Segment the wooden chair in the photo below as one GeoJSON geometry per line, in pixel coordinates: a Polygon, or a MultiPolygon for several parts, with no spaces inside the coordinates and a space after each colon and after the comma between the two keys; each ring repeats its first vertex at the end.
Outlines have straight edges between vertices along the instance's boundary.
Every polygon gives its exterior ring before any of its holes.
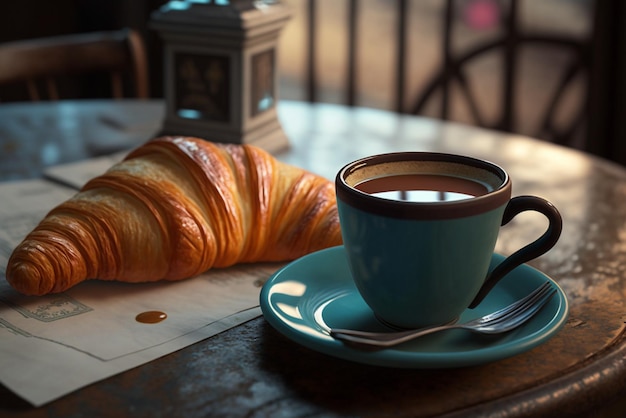
{"type": "Polygon", "coordinates": [[[110,74],[111,97],[120,98],[124,97],[149,98],[147,60],[143,41],[138,33],[129,29],[115,31],[87,33],[17,41],[0,44],[0,85],[24,84],[31,100],[36,101],[44,99],[58,100],[60,96],[58,86],[61,79],[89,74],[106,73],[110,74]],[[132,94],[124,95],[125,79],[130,87],[132,94]],[[47,96],[40,94],[45,89],[47,96]]]}

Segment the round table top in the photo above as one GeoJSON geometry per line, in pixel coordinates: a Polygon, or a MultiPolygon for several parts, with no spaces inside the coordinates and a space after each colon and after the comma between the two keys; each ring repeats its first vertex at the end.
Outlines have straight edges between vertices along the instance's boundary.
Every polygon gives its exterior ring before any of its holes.
{"type": "MultiPolygon", "coordinates": [[[[626,392],[626,343],[624,339],[626,287],[626,169],[577,151],[520,136],[378,110],[296,102],[280,102],[277,114],[292,147],[276,154],[277,158],[331,178],[345,163],[370,154],[406,150],[449,152],[487,159],[504,167],[512,177],[514,195],[538,195],[552,202],[562,213],[564,224],[563,235],[552,251],[529,263],[551,277],[564,289],[570,304],[569,320],[563,329],[545,344],[515,357],[479,366],[441,370],[403,370],[357,364],[320,354],[283,337],[261,317],[165,357],[84,388],[36,410],[0,386],[0,412],[20,416],[44,416],[99,415],[104,407],[111,415],[244,416],[310,415],[337,416],[385,415],[404,416],[458,415],[537,416],[576,416],[599,410],[626,392]]],[[[159,101],[97,101],[0,105],[0,146],[2,150],[0,180],[40,176],[45,166],[135,146],[158,133],[165,106],[159,101]]],[[[545,227],[544,219],[525,213],[501,231],[496,250],[507,255],[539,236],[545,227]]]]}

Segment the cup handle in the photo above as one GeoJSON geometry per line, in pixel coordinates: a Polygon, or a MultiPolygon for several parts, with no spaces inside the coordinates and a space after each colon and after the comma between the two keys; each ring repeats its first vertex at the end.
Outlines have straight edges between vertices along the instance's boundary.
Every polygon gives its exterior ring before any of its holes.
{"type": "Polygon", "coordinates": [[[547,230],[541,237],[512,254],[504,260],[490,272],[477,295],[469,306],[469,308],[473,308],[477,306],[498,282],[507,274],[515,268],[524,263],[541,256],[553,247],[559,239],[562,229],[562,218],[559,212],[553,204],[541,198],[533,196],[519,196],[511,199],[505,209],[501,225],[503,226],[510,222],[515,216],[524,211],[532,210],[540,212],[548,219],[549,223],[547,230]]]}

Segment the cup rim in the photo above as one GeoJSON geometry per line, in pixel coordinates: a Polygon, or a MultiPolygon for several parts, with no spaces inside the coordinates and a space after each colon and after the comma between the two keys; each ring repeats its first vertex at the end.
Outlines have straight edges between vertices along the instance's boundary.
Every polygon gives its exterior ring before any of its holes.
{"type": "Polygon", "coordinates": [[[507,204],[511,197],[512,186],[508,173],[498,165],[488,161],[468,156],[445,153],[414,151],[416,152],[399,152],[380,154],[365,157],[347,164],[337,173],[335,181],[337,200],[363,211],[370,213],[402,219],[414,219],[424,220],[461,218],[485,213],[507,204]],[[454,201],[436,202],[416,202],[392,200],[371,195],[361,191],[349,185],[346,181],[347,176],[362,167],[400,161],[440,161],[465,165],[489,171],[501,179],[500,185],[496,188],[483,195],[468,199],[454,201]]]}

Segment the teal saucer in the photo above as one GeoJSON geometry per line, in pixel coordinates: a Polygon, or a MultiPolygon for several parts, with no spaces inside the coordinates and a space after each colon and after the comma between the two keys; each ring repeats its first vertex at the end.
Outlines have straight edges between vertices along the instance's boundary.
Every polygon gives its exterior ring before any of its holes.
{"type": "MultiPolygon", "coordinates": [[[[568,303],[563,290],[545,274],[527,265],[521,265],[502,279],[479,306],[462,314],[461,322],[496,310],[526,295],[546,280],[551,282],[557,293],[539,313],[524,325],[508,333],[495,336],[480,335],[463,330],[450,330],[431,335],[390,348],[374,352],[364,351],[347,346],[328,335],[330,328],[347,328],[374,331],[391,330],[378,321],[361,297],[353,284],[345,256],[344,248],[340,246],[313,253],[292,262],[271,276],[261,290],[260,304],[264,317],[276,329],[290,339],[311,349],[336,357],[352,361],[374,365],[402,368],[447,368],[471,366],[495,361],[516,355],[531,349],[545,342],[555,335],[565,323],[568,315],[568,303]]],[[[503,257],[495,253],[491,263],[498,263],[503,257]]]]}

